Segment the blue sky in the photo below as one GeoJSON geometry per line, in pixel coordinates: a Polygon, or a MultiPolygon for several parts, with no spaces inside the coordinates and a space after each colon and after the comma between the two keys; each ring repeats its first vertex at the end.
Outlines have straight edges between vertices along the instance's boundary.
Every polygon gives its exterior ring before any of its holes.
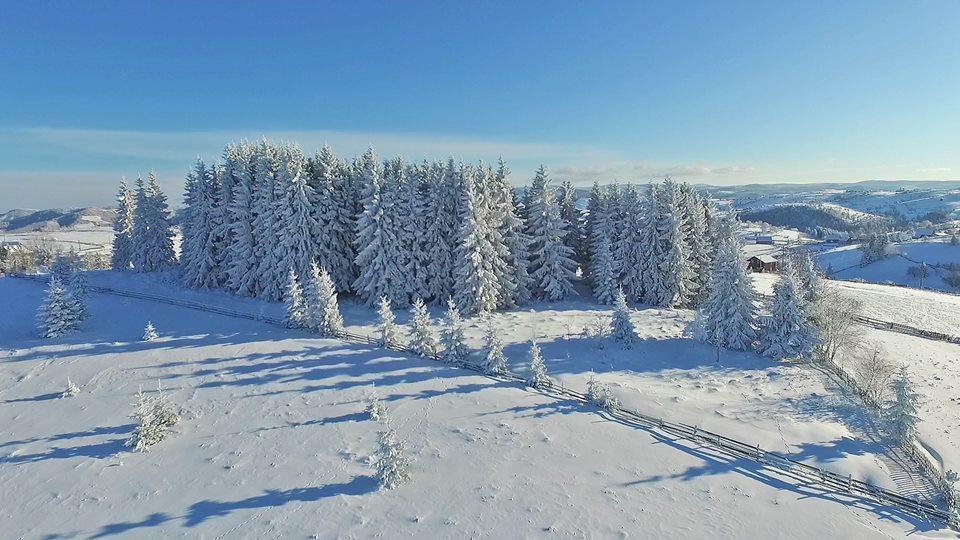
{"type": "Polygon", "coordinates": [[[693,182],[720,184],[786,181],[852,181],[868,179],[960,179],[960,1],[892,2],[857,2],[301,2],[4,2],[0,33],[0,208],[109,204],[118,179],[155,169],[175,200],[181,179],[197,154],[212,159],[227,141],[264,136],[296,140],[309,152],[328,141],[341,156],[353,156],[371,143],[383,154],[402,154],[415,159],[453,155],[468,160],[506,158],[519,184],[543,161],[557,178],[643,181],[666,174],[693,182]]]}

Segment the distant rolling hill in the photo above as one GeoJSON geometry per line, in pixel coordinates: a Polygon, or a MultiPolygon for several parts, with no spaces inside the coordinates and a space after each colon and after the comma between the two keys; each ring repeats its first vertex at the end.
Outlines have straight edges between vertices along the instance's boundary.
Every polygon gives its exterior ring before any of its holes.
{"type": "Polygon", "coordinates": [[[16,209],[0,214],[0,231],[13,233],[20,232],[78,230],[85,230],[110,227],[115,215],[114,209],[92,208],[60,209],[35,210],[29,209],[16,209]]]}

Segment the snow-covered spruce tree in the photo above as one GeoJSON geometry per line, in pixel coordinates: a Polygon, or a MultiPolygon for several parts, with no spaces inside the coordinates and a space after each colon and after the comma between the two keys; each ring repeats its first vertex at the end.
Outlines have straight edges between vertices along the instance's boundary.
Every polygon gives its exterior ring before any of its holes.
{"type": "Polygon", "coordinates": [[[615,341],[619,342],[628,348],[637,338],[637,332],[630,315],[631,311],[628,307],[625,294],[622,288],[618,288],[615,295],[612,322],[611,336],[615,341]]]}
{"type": "Polygon", "coordinates": [[[158,335],[154,326],[149,320],[144,329],[144,332],[141,339],[143,341],[148,342],[157,340],[159,336],[158,335]]]}
{"type": "Polygon", "coordinates": [[[690,301],[690,305],[698,305],[707,297],[708,283],[712,267],[710,240],[707,227],[705,209],[703,201],[693,188],[684,182],[680,187],[680,195],[682,214],[687,227],[686,243],[689,249],[689,259],[692,292],[690,301]]]}
{"type": "Polygon", "coordinates": [[[805,301],[810,302],[816,302],[823,296],[823,281],[807,249],[800,249],[792,252],[789,263],[796,273],[798,285],[803,293],[805,301]]]}
{"type": "Polygon", "coordinates": [[[564,244],[570,248],[572,253],[572,257],[577,262],[581,262],[585,264],[587,260],[584,255],[584,239],[582,235],[581,222],[582,218],[580,210],[576,207],[577,199],[576,189],[570,181],[563,181],[558,189],[557,196],[561,217],[567,225],[566,235],[564,239],[564,244]]]}
{"type": "Polygon", "coordinates": [[[733,218],[717,222],[717,234],[719,245],[714,261],[710,279],[707,286],[707,297],[698,310],[693,333],[696,338],[719,347],[735,350],[745,350],[750,348],[757,338],[757,320],[754,289],[747,274],[741,248],[741,240],[737,223],[733,218]]]}
{"type": "Polygon", "coordinates": [[[215,268],[218,274],[217,279],[220,287],[229,287],[229,270],[231,262],[233,238],[236,216],[231,212],[236,185],[245,176],[248,160],[241,147],[244,143],[226,145],[222,155],[223,163],[214,165],[213,170],[219,190],[217,197],[217,203],[214,209],[216,226],[214,237],[217,241],[215,268]]]}
{"type": "Polygon", "coordinates": [[[488,318],[485,325],[483,356],[483,361],[482,366],[485,372],[489,374],[501,374],[506,372],[507,368],[507,361],[503,351],[503,343],[499,336],[498,331],[494,326],[491,320],[488,318]]]}
{"type": "Polygon", "coordinates": [[[541,388],[548,384],[550,380],[547,374],[544,360],[537,342],[533,339],[529,351],[530,364],[529,373],[527,380],[527,385],[533,388],[541,388]]]}
{"type": "Polygon", "coordinates": [[[117,197],[117,210],[113,225],[114,237],[112,246],[111,263],[111,269],[119,271],[126,271],[131,268],[133,251],[132,238],[134,218],[134,195],[125,179],[122,179],[117,197]]]}
{"type": "Polygon", "coordinates": [[[452,299],[448,299],[448,308],[445,316],[444,325],[441,331],[441,343],[443,347],[443,358],[448,362],[455,364],[462,364],[467,362],[469,357],[469,350],[466,343],[465,331],[463,321],[455,304],[452,299]]]}
{"type": "Polygon", "coordinates": [[[277,214],[276,193],[277,177],[280,165],[278,148],[264,140],[256,146],[254,161],[254,174],[252,196],[252,201],[254,248],[253,259],[257,265],[254,271],[256,296],[272,300],[282,299],[283,279],[288,268],[283,269],[283,274],[278,274],[279,268],[277,253],[277,246],[282,228],[282,224],[277,214]]]}
{"type": "Polygon", "coordinates": [[[286,324],[290,328],[306,328],[309,324],[308,311],[308,307],[305,302],[303,292],[298,280],[295,270],[291,268],[288,273],[287,280],[287,284],[284,295],[285,317],[286,324]]]}
{"type": "Polygon", "coordinates": [[[82,261],[77,259],[70,272],[64,276],[61,282],[71,293],[75,310],[81,322],[89,317],[89,310],[87,306],[87,302],[88,294],[86,276],[82,266],[82,261]]]}
{"type": "Polygon", "coordinates": [[[795,275],[790,265],[784,265],[781,269],[781,276],[774,288],[774,295],[769,308],[770,314],[762,319],[761,354],[773,358],[809,358],[817,341],[817,330],[811,322],[808,307],[798,286],[795,275]]]}
{"type": "Polygon", "coordinates": [[[328,270],[338,290],[342,292],[348,291],[355,278],[354,261],[356,256],[353,244],[354,237],[353,232],[354,226],[350,196],[349,178],[345,166],[336,156],[330,146],[326,145],[308,162],[309,178],[308,182],[315,195],[314,219],[318,227],[314,235],[315,251],[322,266],[328,270]]]}
{"type": "Polygon", "coordinates": [[[385,423],[388,421],[387,408],[377,393],[375,388],[370,391],[367,401],[366,411],[371,420],[385,423]]]}
{"type": "Polygon", "coordinates": [[[439,347],[438,343],[433,331],[430,326],[431,322],[429,313],[422,299],[416,298],[413,303],[411,308],[412,316],[412,332],[410,344],[410,348],[417,354],[427,357],[433,357],[438,353],[439,347]]]}
{"type": "Polygon", "coordinates": [[[651,182],[646,193],[644,218],[642,220],[642,229],[638,239],[639,243],[638,249],[642,255],[640,259],[643,265],[640,270],[642,286],[642,302],[653,305],[658,304],[664,287],[663,269],[663,262],[665,258],[665,251],[659,237],[658,228],[660,216],[664,211],[661,194],[661,187],[651,182]]]}
{"type": "Polygon", "coordinates": [[[900,371],[893,384],[894,398],[884,412],[889,426],[890,432],[898,444],[906,448],[915,440],[917,433],[917,426],[919,422],[918,411],[919,395],[914,391],[905,366],[901,366],[900,371]]]}
{"type": "Polygon", "coordinates": [[[611,240],[611,222],[609,209],[605,203],[607,199],[602,199],[595,205],[594,213],[591,217],[591,229],[593,236],[590,243],[591,247],[590,274],[594,295],[600,304],[612,304],[617,291],[617,272],[611,240]]]}
{"type": "Polygon", "coordinates": [[[678,186],[669,178],[664,182],[662,198],[658,214],[657,231],[663,255],[660,261],[661,286],[658,297],[658,305],[669,307],[689,306],[695,293],[690,256],[690,248],[687,242],[688,231],[684,222],[681,197],[678,186]]]}
{"type": "Polygon", "coordinates": [[[523,295],[518,289],[513,257],[510,248],[511,227],[513,210],[511,198],[511,191],[507,183],[508,170],[501,159],[496,173],[486,163],[480,166],[482,174],[478,176],[478,184],[485,221],[489,224],[487,228],[487,240],[491,254],[491,270],[496,279],[497,289],[498,307],[508,308],[517,306],[516,298],[523,295]]]}
{"type": "Polygon", "coordinates": [[[397,348],[401,346],[400,334],[400,330],[395,321],[395,317],[391,307],[391,301],[385,296],[381,296],[378,305],[378,322],[379,344],[384,347],[391,348],[397,348]]]}
{"type": "Polygon", "coordinates": [[[313,263],[310,267],[310,271],[304,294],[305,303],[307,307],[307,319],[309,327],[322,335],[332,337],[343,333],[343,320],[339,309],[337,292],[331,276],[325,269],[313,263]]]}
{"type": "Polygon", "coordinates": [[[560,208],[549,185],[544,168],[541,166],[534,181],[528,229],[531,241],[531,259],[530,272],[536,284],[538,295],[542,298],[556,301],[561,300],[574,293],[572,280],[575,276],[575,263],[571,258],[573,251],[563,243],[566,235],[566,225],[560,213],[560,208]]]}
{"type": "Polygon", "coordinates": [[[619,225],[622,229],[618,244],[613,247],[615,266],[618,271],[620,283],[629,299],[640,300],[643,296],[644,273],[647,262],[647,254],[643,253],[641,239],[645,222],[645,215],[646,209],[641,196],[633,185],[629,185],[624,189],[621,211],[623,215],[623,222],[619,225]]]}
{"type": "Polygon", "coordinates": [[[460,226],[454,262],[454,275],[456,284],[453,298],[460,312],[472,315],[496,309],[499,303],[499,283],[495,268],[495,256],[494,249],[489,240],[489,225],[483,212],[483,204],[477,193],[476,171],[471,166],[461,166],[460,175],[461,182],[459,203],[460,215],[460,226]]]}
{"type": "Polygon", "coordinates": [[[507,180],[508,170],[501,159],[495,179],[498,184],[501,195],[502,222],[501,226],[507,251],[506,262],[507,274],[504,279],[509,282],[509,286],[503,289],[508,293],[501,299],[503,306],[510,308],[526,304],[532,297],[533,279],[529,274],[529,238],[526,234],[526,227],[516,210],[514,190],[509,187],[507,180]]]}
{"type": "Polygon", "coordinates": [[[66,385],[65,390],[61,393],[60,398],[65,398],[76,397],[80,392],[80,388],[76,384],[72,382],[68,376],[66,385]]]}
{"type": "Polygon", "coordinates": [[[77,302],[70,290],[64,286],[56,275],[52,274],[46,296],[37,313],[36,319],[40,335],[45,338],[53,338],[61,336],[79,328],[82,318],[81,312],[78,308],[77,302]]]}
{"type": "Polygon", "coordinates": [[[384,489],[393,489],[408,481],[410,477],[409,468],[411,463],[406,454],[405,443],[398,439],[395,431],[389,428],[379,434],[379,445],[376,456],[376,463],[377,475],[380,485],[384,489]]]}
{"type": "Polygon", "coordinates": [[[592,372],[587,384],[587,399],[599,408],[612,412],[620,408],[621,404],[619,400],[613,393],[609,386],[598,381],[592,372]]]}
{"type": "Polygon", "coordinates": [[[181,279],[186,286],[197,288],[214,288],[221,285],[222,271],[216,266],[222,258],[220,251],[223,246],[218,236],[222,231],[219,221],[223,217],[219,209],[221,195],[219,181],[212,169],[206,167],[203,161],[198,158],[194,170],[187,178],[185,185],[185,208],[180,265],[181,279]]]}
{"type": "Polygon", "coordinates": [[[134,269],[139,272],[151,272],[171,268],[176,262],[173,246],[173,233],[171,227],[169,210],[166,197],[157,182],[155,173],[151,172],[145,185],[138,177],[132,238],[134,249],[132,260],[134,269]]]}
{"type": "Polygon", "coordinates": [[[429,188],[426,195],[425,212],[428,217],[424,234],[424,240],[430,265],[426,287],[427,297],[438,304],[453,294],[453,274],[454,256],[458,232],[457,196],[460,184],[459,171],[451,158],[447,163],[437,162],[429,170],[429,188]]]}
{"type": "Polygon", "coordinates": [[[315,196],[312,189],[308,184],[308,175],[306,167],[306,160],[301,149],[296,144],[286,144],[279,149],[279,164],[277,179],[276,215],[280,216],[280,231],[276,251],[277,263],[285,272],[292,268],[301,276],[309,275],[314,261],[319,256],[317,237],[320,233],[320,227],[314,217],[315,196]]]}
{"type": "Polygon", "coordinates": [[[144,452],[165,439],[172,433],[172,428],[180,422],[182,414],[180,409],[167,401],[158,382],[158,395],[150,398],[144,394],[141,388],[138,392],[134,412],[131,416],[136,423],[132,437],[126,441],[126,446],[131,447],[136,451],[144,452]]]}
{"type": "Polygon", "coordinates": [[[602,208],[604,204],[604,193],[599,183],[595,181],[592,186],[588,199],[586,210],[586,217],[582,232],[584,239],[584,245],[585,249],[584,256],[587,261],[592,260],[592,240],[594,237],[594,228],[596,221],[603,212],[602,208]]]}
{"type": "Polygon", "coordinates": [[[399,233],[400,225],[396,210],[396,193],[386,181],[384,168],[371,147],[360,159],[358,172],[362,183],[363,210],[358,219],[356,244],[358,253],[356,261],[360,273],[353,286],[358,293],[369,305],[384,296],[401,305],[408,301],[405,285],[404,269],[405,263],[400,244],[399,233]]]}
{"type": "Polygon", "coordinates": [[[430,274],[429,248],[424,242],[424,235],[427,229],[426,198],[427,183],[430,172],[430,163],[424,162],[420,164],[406,164],[400,179],[398,201],[400,226],[400,238],[406,262],[405,271],[407,278],[406,290],[409,299],[426,297],[428,285],[430,274]]]}
{"type": "Polygon", "coordinates": [[[228,159],[228,164],[234,161],[228,168],[233,176],[233,193],[228,208],[231,217],[230,226],[230,242],[226,249],[226,287],[241,296],[254,296],[257,292],[257,271],[258,267],[256,243],[256,235],[253,229],[256,217],[254,212],[255,148],[247,143],[242,143],[234,149],[236,155],[228,159]]]}

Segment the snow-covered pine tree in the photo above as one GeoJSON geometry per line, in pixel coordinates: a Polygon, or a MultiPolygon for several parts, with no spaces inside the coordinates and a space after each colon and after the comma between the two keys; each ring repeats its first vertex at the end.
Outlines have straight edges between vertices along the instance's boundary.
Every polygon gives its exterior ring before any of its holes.
{"type": "Polygon", "coordinates": [[[292,267],[288,272],[287,281],[284,297],[284,303],[286,315],[285,319],[286,323],[289,328],[306,328],[309,324],[308,311],[308,307],[305,302],[303,292],[298,280],[296,272],[292,267]]]}
{"type": "Polygon", "coordinates": [[[622,222],[617,225],[621,229],[617,245],[613,247],[615,266],[618,271],[619,280],[628,298],[639,300],[642,296],[643,290],[643,271],[646,261],[642,252],[640,237],[643,233],[644,219],[644,208],[641,201],[641,197],[634,185],[629,184],[624,188],[621,203],[621,210],[622,222]]]}
{"type": "Polygon", "coordinates": [[[396,211],[396,193],[386,181],[383,167],[371,147],[360,159],[358,172],[363,186],[363,210],[357,221],[358,232],[356,240],[357,252],[356,262],[360,272],[353,286],[360,296],[370,305],[384,295],[392,301],[404,304],[408,299],[405,287],[404,269],[405,263],[398,234],[400,225],[396,211]]]}
{"type": "Polygon", "coordinates": [[[745,350],[750,348],[757,338],[757,319],[753,286],[747,274],[741,248],[741,239],[738,224],[732,217],[715,223],[716,235],[720,242],[713,263],[711,276],[708,282],[706,299],[699,308],[694,326],[694,334],[696,338],[719,347],[735,350],[745,350]]]}
{"type": "Polygon", "coordinates": [[[460,312],[472,315],[496,309],[499,303],[499,277],[496,272],[494,248],[490,242],[489,225],[483,211],[483,200],[477,194],[477,182],[475,176],[478,172],[473,167],[462,165],[460,172],[461,183],[459,205],[460,213],[460,225],[458,245],[455,252],[454,273],[456,283],[454,299],[460,312]]]}
{"type": "Polygon", "coordinates": [[[427,357],[433,357],[438,353],[439,347],[438,343],[433,331],[430,326],[431,322],[429,313],[422,299],[416,298],[413,303],[411,308],[412,316],[412,328],[410,344],[410,348],[417,354],[427,357]]]}
{"type": "Polygon", "coordinates": [[[688,231],[684,222],[681,196],[677,185],[669,178],[664,182],[663,189],[661,211],[658,215],[657,231],[663,255],[660,264],[662,282],[658,297],[658,305],[669,307],[689,306],[695,292],[690,256],[690,247],[687,242],[688,231]]]}
{"type": "Polygon", "coordinates": [[[367,413],[372,420],[386,423],[388,419],[386,405],[381,401],[374,387],[371,391],[367,399],[368,403],[366,409],[367,413]]]}
{"type": "Polygon", "coordinates": [[[664,211],[661,199],[661,190],[659,186],[651,182],[648,187],[644,204],[645,211],[640,235],[638,239],[639,243],[638,250],[641,254],[640,260],[642,264],[640,271],[642,287],[642,301],[648,304],[655,305],[659,303],[664,284],[662,265],[665,258],[665,252],[659,239],[658,226],[660,215],[664,211]]]}
{"type": "Polygon", "coordinates": [[[625,294],[622,288],[618,287],[614,300],[614,308],[612,316],[612,325],[611,336],[614,340],[623,344],[624,346],[629,347],[638,337],[636,329],[631,317],[631,311],[628,307],[625,294]]]}
{"type": "Polygon", "coordinates": [[[168,269],[177,262],[173,248],[173,233],[171,227],[169,210],[166,197],[157,182],[155,173],[150,172],[146,186],[140,178],[137,182],[136,206],[134,213],[133,243],[134,247],[133,266],[137,272],[150,272],[168,269]]]}
{"type": "Polygon", "coordinates": [[[133,434],[125,444],[136,451],[144,452],[165,439],[172,433],[172,428],[180,422],[182,414],[179,408],[169,403],[163,394],[158,381],[158,395],[154,397],[149,397],[144,394],[141,387],[138,393],[134,412],[131,416],[136,422],[133,434]]]}
{"type": "Polygon", "coordinates": [[[575,276],[576,263],[571,259],[573,252],[564,242],[566,231],[566,225],[560,213],[560,207],[555,199],[544,169],[542,165],[538,170],[532,188],[530,218],[528,225],[531,241],[531,259],[530,272],[536,283],[538,295],[542,298],[556,301],[561,300],[574,293],[572,281],[575,276]]]}
{"type": "Polygon", "coordinates": [[[131,267],[134,248],[132,244],[132,240],[134,213],[134,195],[124,177],[121,181],[117,197],[117,210],[113,225],[114,235],[111,258],[111,269],[119,271],[128,271],[131,267]]]}
{"type": "Polygon", "coordinates": [[[215,164],[214,173],[218,179],[219,193],[214,211],[217,215],[216,220],[217,226],[214,236],[218,243],[215,267],[219,274],[217,280],[221,287],[229,287],[230,279],[229,269],[232,263],[232,246],[234,242],[233,234],[236,227],[235,221],[237,217],[232,211],[234,195],[237,183],[243,181],[247,171],[248,159],[244,149],[245,143],[241,142],[237,144],[228,144],[223,151],[223,165],[215,164]]]}
{"type": "Polygon", "coordinates": [[[256,153],[254,147],[246,143],[242,143],[235,148],[235,155],[229,159],[228,163],[235,162],[229,168],[233,177],[233,193],[228,209],[231,216],[230,243],[227,247],[226,262],[227,288],[242,296],[254,296],[257,292],[257,235],[253,229],[256,219],[254,211],[254,191],[255,187],[256,153]]]}
{"type": "Polygon", "coordinates": [[[429,218],[426,223],[426,230],[424,234],[424,243],[428,250],[429,269],[425,295],[435,303],[439,303],[453,294],[453,267],[458,230],[457,197],[460,184],[459,171],[451,158],[447,163],[437,162],[429,170],[429,187],[426,194],[425,213],[429,218]]]}
{"type": "Polygon", "coordinates": [[[157,340],[159,337],[154,326],[149,320],[144,329],[144,332],[141,338],[142,341],[148,342],[157,340]]]}
{"type": "Polygon", "coordinates": [[[527,380],[527,385],[533,388],[541,388],[548,384],[550,380],[547,374],[545,363],[538,345],[536,341],[532,339],[529,353],[530,363],[529,374],[527,380]]]}
{"type": "Polygon", "coordinates": [[[308,183],[308,175],[305,158],[301,149],[296,144],[286,144],[279,149],[279,166],[277,176],[278,191],[275,214],[280,216],[280,232],[277,248],[277,263],[287,271],[291,268],[295,270],[298,276],[310,275],[312,265],[319,256],[317,235],[321,234],[321,228],[314,217],[315,195],[308,183]]]}
{"type": "Polygon", "coordinates": [[[689,249],[689,259],[691,282],[691,292],[690,305],[699,305],[706,297],[708,293],[708,283],[712,267],[711,251],[703,200],[689,184],[683,183],[680,187],[680,197],[682,213],[687,228],[686,242],[689,249]]]}
{"type": "Polygon", "coordinates": [[[526,226],[517,214],[514,199],[514,190],[510,188],[507,179],[508,170],[501,158],[495,178],[500,193],[501,229],[506,249],[506,274],[503,279],[508,283],[503,289],[501,301],[503,306],[510,308],[526,304],[532,297],[533,279],[529,274],[528,268],[530,259],[529,248],[530,241],[526,234],[526,226]]]}
{"type": "Polygon", "coordinates": [[[885,415],[890,427],[891,434],[902,447],[908,447],[915,439],[917,434],[919,396],[914,390],[906,370],[906,366],[901,366],[899,373],[893,384],[894,398],[885,411],[885,415]]]}
{"type": "Polygon", "coordinates": [[[254,173],[252,195],[252,213],[254,217],[252,227],[254,252],[252,258],[257,267],[252,271],[255,279],[255,290],[258,297],[274,300],[282,298],[282,282],[288,268],[282,270],[283,273],[278,275],[279,268],[277,254],[277,246],[282,224],[276,212],[276,193],[277,177],[280,165],[278,148],[263,139],[256,147],[254,155],[254,173]]]}
{"type": "Polygon", "coordinates": [[[590,229],[592,231],[591,246],[590,274],[594,295],[600,304],[609,304],[613,302],[617,289],[617,273],[611,241],[612,229],[611,217],[605,198],[601,194],[601,198],[594,205],[590,229]]]}
{"type": "Polygon", "coordinates": [[[45,298],[38,310],[36,319],[40,335],[45,338],[55,338],[78,329],[81,322],[81,314],[77,308],[77,302],[68,288],[64,286],[56,275],[52,274],[45,298]]]}
{"type": "Polygon", "coordinates": [[[585,242],[585,249],[584,256],[587,261],[592,261],[592,241],[595,235],[594,228],[596,221],[602,212],[601,208],[605,205],[604,193],[599,183],[595,181],[592,186],[588,199],[586,211],[586,220],[582,232],[585,242]]]}
{"type": "Polygon", "coordinates": [[[761,353],[772,358],[808,358],[817,342],[817,330],[811,322],[807,304],[804,300],[791,266],[788,264],[781,267],[780,279],[774,287],[774,295],[769,307],[770,314],[763,319],[761,353]]]}
{"type": "Polygon", "coordinates": [[[399,440],[394,430],[389,428],[380,433],[376,461],[377,475],[380,485],[384,489],[393,489],[408,481],[410,477],[409,469],[410,461],[406,454],[405,442],[399,440]]]}
{"type": "Polygon", "coordinates": [[[802,248],[792,252],[789,263],[796,273],[798,284],[803,294],[805,301],[810,302],[815,302],[823,295],[823,281],[812,259],[808,250],[802,248]]]}
{"type": "Polygon", "coordinates": [[[584,256],[584,249],[583,244],[585,240],[582,236],[581,222],[582,218],[580,210],[576,207],[577,199],[576,189],[569,180],[562,182],[558,190],[557,197],[561,216],[567,225],[566,235],[564,239],[564,244],[570,248],[572,253],[572,258],[579,264],[586,266],[587,259],[584,256]]]}
{"type": "Polygon", "coordinates": [[[443,347],[443,359],[454,364],[462,364],[467,362],[469,357],[469,350],[466,343],[464,324],[456,305],[452,299],[448,299],[448,308],[445,315],[444,325],[441,331],[441,343],[443,347]]]}
{"type": "Polygon", "coordinates": [[[310,269],[304,295],[307,313],[308,327],[322,335],[332,337],[343,333],[343,320],[338,303],[338,296],[332,277],[323,267],[318,267],[316,263],[312,263],[310,269]]]}
{"type": "Polygon", "coordinates": [[[66,385],[65,390],[61,393],[60,398],[65,398],[76,397],[80,392],[80,388],[76,384],[72,382],[68,376],[66,385]]]}
{"type": "Polygon", "coordinates": [[[184,200],[186,206],[181,247],[180,272],[182,281],[187,287],[202,288],[214,288],[219,286],[222,273],[217,266],[222,257],[219,251],[223,246],[218,237],[222,229],[218,220],[222,218],[222,214],[219,210],[220,185],[215,173],[198,157],[194,170],[188,177],[185,184],[186,190],[184,200]]]}
{"type": "Polygon", "coordinates": [[[495,173],[488,164],[481,164],[478,168],[477,182],[483,216],[486,223],[486,241],[490,255],[490,268],[496,282],[496,293],[498,300],[498,307],[514,307],[514,300],[518,294],[509,242],[510,234],[510,220],[509,216],[512,212],[512,204],[510,204],[510,192],[506,177],[508,173],[505,163],[501,160],[495,173]]]}
{"type": "Polygon", "coordinates": [[[398,348],[402,345],[400,337],[400,330],[396,323],[390,300],[385,296],[381,296],[378,305],[378,332],[380,336],[379,341],[380,346],[388,348],[398,348]]]}
{"type": "Polygon", "coordinates": [[[355,253],[353,243],[353,230],[354,226],[350,196],[349,178],[344,165],[336,156],[330,146],[324,145],[320,152],[309,161],[309,184],[315,195],[314,217],[318,228],[313,238],[316,243],[315,251],[322,266],[328,270],[336,286],[338,291],[348,291],[356,276],[354,270],[355,253]]]}
{"type": "Polygon", "coordinates": [[[482,366],[485,372],[489,374],[504,374],[507,370],[507,361],[503,351],[503,343],[499,335],[498,331],[494,326],[492,320],[488,317],[485,323],[483,358],[482,366]]]}

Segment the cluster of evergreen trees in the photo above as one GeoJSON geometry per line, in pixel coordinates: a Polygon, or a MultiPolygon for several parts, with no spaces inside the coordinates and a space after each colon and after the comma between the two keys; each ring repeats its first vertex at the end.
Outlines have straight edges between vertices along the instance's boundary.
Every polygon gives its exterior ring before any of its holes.
{"type": "Polygon", "coordinates": [[[451,297],[462,312],[471,314],[519,305],[535,296],[556,300],[571,294],[577,264],[573,258],[579,245],[567,231],[580,226],[572,185],[555,191],[541,167],[533,186],[524,195],[525,205],[517,201],[507,179],[509,172],[502,160],[495,168],[483,163],[472,165],[453,161],[408,163],[400,158],[380,160],[372,148],[348,164],[338,158],[328,146],[309,158],[295,145],[264,142],[228,145],[221,163],[208,166],[200,160],[187,179],[182,227],[181,271],[185,284],[194,287],[223,287],[241,295],[281,300],[291,268],[300,284],[309,279],[313,262],[329,274],[338,292],[355,292],[371,304],[386,296],[394,305],[407,305],[418,299],[439,303],[451,297]]]}
{"type": "Polygon", "coordinates": [[[174,234],[171,227],[171,218],[166,197],[160,188],[154,173],[150,174],[145,184],[141,177],[137,179],[135,193],[125,181],[121,182],[118,198],[117,216],[114,222],[114,235],[111,267],[116,270],[126,271],[132,269],[138,272],[150,272],[172,268],[177,264],[173,244],[174,234]]]}

